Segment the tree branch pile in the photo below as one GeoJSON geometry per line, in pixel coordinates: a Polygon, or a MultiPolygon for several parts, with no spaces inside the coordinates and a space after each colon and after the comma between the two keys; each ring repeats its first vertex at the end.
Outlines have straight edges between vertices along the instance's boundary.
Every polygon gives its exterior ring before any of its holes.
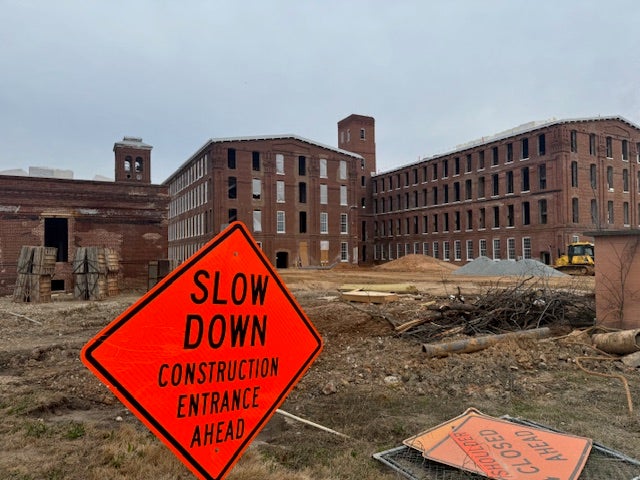
{"type": "Polygon", "coordinates": [[[512,286],[500,286],[490,287],[485,293],[470,301],[459,294],[450,296],[446,301],[430,302],[414,313],[415,318],[395,326],[397,333],[414,336],[421,342],[426,342],[457,334],[469,335],[488,334],[498,334],[512,331],[532,329],[544,326],[580,326],[593,325],[595,314],[595,303],[593,295],[578,291],[551,288],[540,281],[530,282],[531,277],[520,280],[512,286]]]}

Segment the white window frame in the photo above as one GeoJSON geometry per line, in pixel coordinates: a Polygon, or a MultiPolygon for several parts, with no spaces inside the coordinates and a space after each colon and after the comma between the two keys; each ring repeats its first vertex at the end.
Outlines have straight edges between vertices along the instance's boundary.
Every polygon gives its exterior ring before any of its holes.
{"type": "Polygon", "coordinates": [[[326,212],[320,212],[320,233],[323,234],[327,234],[329,233],[328,228],[328,213],[326,212]]]}
{"type": "Polygon", "coordinates": [[[450,261],[450,242],[448,241],[443,241],[443,260],[446,261],[450,261]]]}
{"type": "Polygon", "coordinates": [[[328,188],[327,184],[320,184],[320,204],[324,205],[328,204],[328,188]]]}
{"type": "Polygon", "coordinates": [[[284,155],[282,154],[276,154],[276,174],[280,175],[284,175],[285,174],[284,167],[284,155]]]}
{"type": "Polygon", "coordinates": [[[466,240],[466,259],[469,261],[473,260],[473,240],[466,240]]]}
{"type": "Polygon", "coordinates": [[[493,260],[499,260],[501,259],[500,244],[500,238],[496,238],[492,240],[492,256],[493,260]]]}
{"type": "Polygon", "coordinates": [[[457,261],[461,261],[462,259],[462,255],[461,240],[455,240],[454,243],[454,260],[457,261]]]}
{"type": "Polygon", "coordinates": [[[340,245],[340,261],[343,262],[347,262],[349,261],[348,242],[341,242],[340,245]]]}
{"type": "Polygon", "coordinates": [[[276,214],[276,232],[279,233],[286,233],[286,221],[285,212],[283,211],[277,211],[276,214]]]}
{"type": "Polygon", "coordinates": [[[319,174],[320,178],[326,178],[328,177],[327,170],[327,159],[321,158],[319,160],[319,174]]]}
{"type": "Polygon", "coordinates": [[[532,246],[531,243],[531,237],[523,237],[522,240],[522,246],[523,258],[526,259],[531,259],[532,246]]]}
{"type": "Polygon", "coordinates": [[[346,160],[340,160],[339,167],[339,179],[341,180],[345,180],[348,178],[347,175],[347,164],[346,160]]]}
{"type": "Polygon", "coordinates": [[[340,205],[343,206],[347,206],[348,204],[347,191],[347,186],[345,185],[341,185],[340,188],[340,205]]]}
{"type": "Polygon", "coordinates": [[[252,178],[252,196],[254,200],[258,200],[261,199],[262,186],[262,182],[261,179],[252,178]]]}
{"type": "Polygon", "coordinates": [[[279,203],[285,203],[285,182],[281,180],[277,180],[279,181],[276,181],[276,202],[279,203]]]}
{"type": "Polygon", "coordinates": [[[507,238],[507,259],[510,260],[516,260],[516,245],[515,238],[511,237],[507,238]]]}
{"type": "Polygon", "coordinates": [[[479,242],[479,256],[482,256],[487,257],[487,240],[485,239],[480,239],[479,242]]]}
{"type": "Polygon", "coordinates": [[[261,210],[254,210],[253,213],[253,232],[262,232],[262,219],[261,210]]]}
{"type": "Polygon", "coordinates": [[[343,234],[348,234],[348,214],[344,213],[340,213],[340,233],[343,234]]]}

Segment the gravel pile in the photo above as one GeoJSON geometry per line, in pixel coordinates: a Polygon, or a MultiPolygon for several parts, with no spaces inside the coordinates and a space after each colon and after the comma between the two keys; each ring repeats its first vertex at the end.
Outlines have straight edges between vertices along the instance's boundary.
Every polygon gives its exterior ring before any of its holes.
{"type": "Polygon", "coordinates": [[[481,276],[530,276],[551,277],[565,276],[567,275],[536,260],[530,259],[524,259],[516,261],[508,260],[492,260],[487,257],[481,256],[454,271],[453,274],[458,275],[481,276]]]}

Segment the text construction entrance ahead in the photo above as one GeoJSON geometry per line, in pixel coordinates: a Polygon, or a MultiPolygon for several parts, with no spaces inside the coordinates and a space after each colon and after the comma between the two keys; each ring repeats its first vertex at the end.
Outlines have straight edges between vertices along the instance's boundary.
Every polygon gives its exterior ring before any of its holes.
{"type": "Polygon", "coordinates": [[[235,221],[94,337],[82,350],[81,357],[86,366],[199,477],[205,479],[220,479],[224,477],[319,354],[322,347],[322,339],[242,223],[235,221]]]}

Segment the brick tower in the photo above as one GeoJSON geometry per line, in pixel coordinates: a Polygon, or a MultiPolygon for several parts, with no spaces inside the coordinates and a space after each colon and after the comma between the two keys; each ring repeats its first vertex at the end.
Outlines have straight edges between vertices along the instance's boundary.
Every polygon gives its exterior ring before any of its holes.
{"type": "Polygon", "coordinates": [[[147,184],[151,184],[151,174],[150,153],[153,146],[143,143],[141,138],[124,136],[123,140],[114,144],[115,162],[115,182],[133,182],[147,184]]]}

